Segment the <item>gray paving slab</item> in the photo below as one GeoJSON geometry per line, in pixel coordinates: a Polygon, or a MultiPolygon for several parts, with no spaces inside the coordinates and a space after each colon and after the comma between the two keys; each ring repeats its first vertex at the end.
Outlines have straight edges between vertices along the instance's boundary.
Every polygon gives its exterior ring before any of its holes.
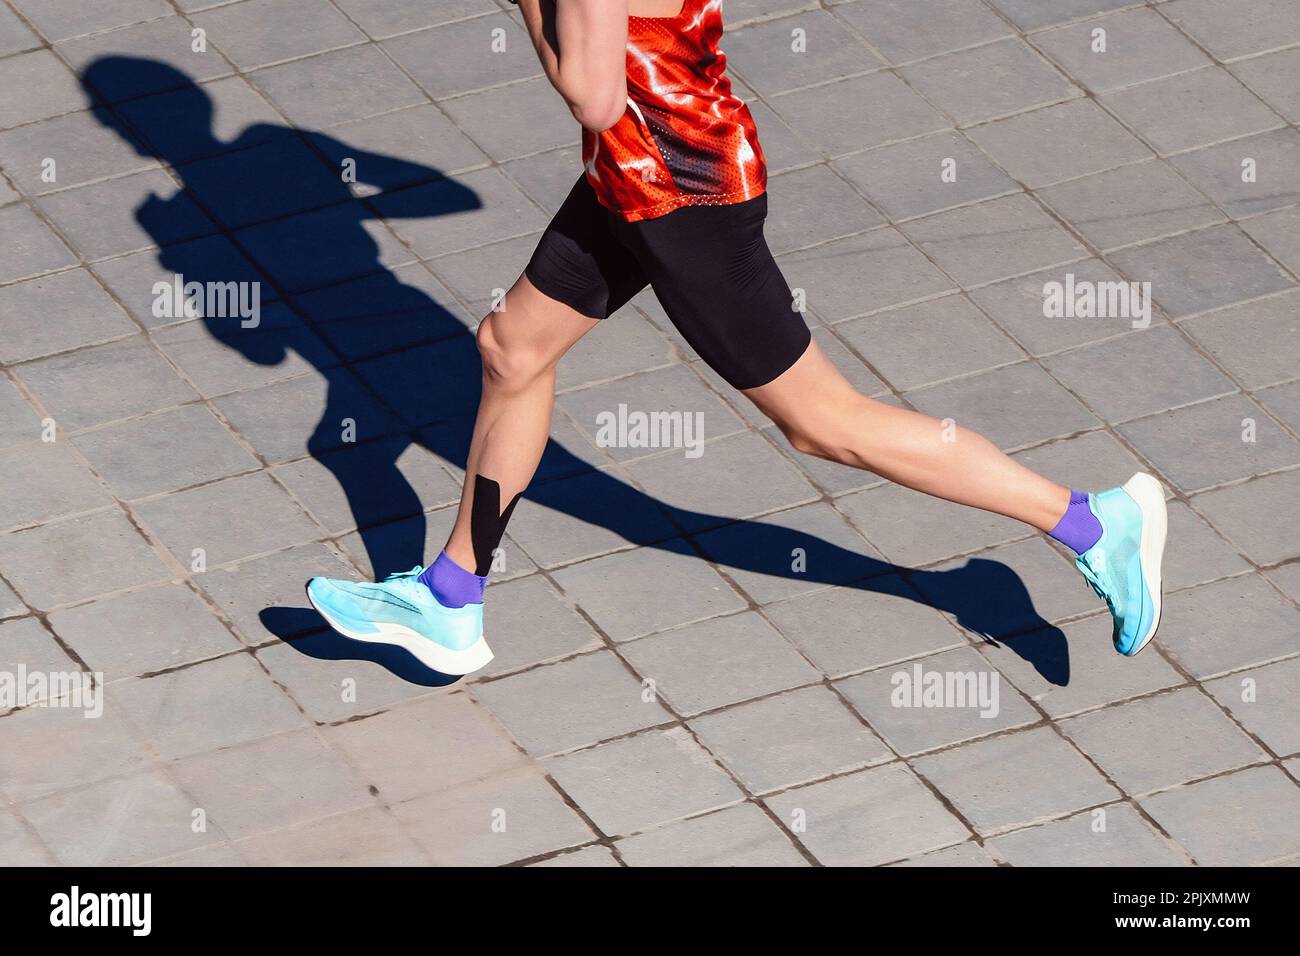
{"type": "Polygon", "coordinates": [[[220,7],[195,14],[192,21],[207,32],[211,42],[223,51],[238,68],[245,70],[354,44],[367,38],[337,8],[324,0],[309,0],[304,4],[293,5],[286,0],[252,0],[244,4],[220,7]],[[290,22],[294,25],[292,29],[285,29],[290,22]]]}
{"type": "Polygon", "coordinates": [[[124,866],[210,844],[220,837],[217,831],[195,832],[192,801],[161,769],[91,785],[26,804],[21,810],[63,865],[100,866],[124,866]]]}
{"type": "Polygon", "coordinates": [[[1090,99],[1077,99],[973,128],[967,135],[1015,179],[1032,189],[1151,158],[1151,151],[1090,99]]]}
{"type": "Polygon", "coordinates": [[[201,549],[204,566],[211,566],[305,542],[322,536],[320,529],[279,486],[263,473],[255,473],[196,487],[169,497],[151,499],[138,505],[137,510],[144,522],[186,567],[195,567],[195,549],[201,549]]]}
{"type": "Polygon", "coordinates": [[[793,290],[801,290],[810,309],[827,321],[833,323],[869,312],[905,304],[956,290],[956,284],[905,237],[893,228],[884,228],[833,241],[781,257],[780,264],[793,290]],[[841,277],[847,272],[857,276],[855,283],[844,284],[841,277]]]}
{"type": "Polygon", "coordinates": [[[1048,358],[1044,363],[1049,371],[1107,421],[1120,422],[1236,391],[1233,384],[1170,327],[1152,327],[1136,334],[1085,347],[1048,358]],[[1142,388],[1133,387],[1140,380],[1142,388]]]}
{"type": "Polygon", "coordinates": [[[1300,64],[1300,53],[1295,48],[1236,62],[1231,67],[1232,72],[1281,115],[1293,123],[1300,115],[1300,95],[1295,80],[1300,64]]]}
{"type": "Polygon", "coordinates": [[[156,165],[156,161],[141,155],[136,144],[107,126],[108,116],[102,109],[76,112],[12,129],[0,134],[0,163],[21,189],[30,196],[83,184],[100,178],[137,171],[156,165]]]}
{"type": "Polygon", "coordinates": [[[1184,677],[1158,653],[1143,653],[1134,658],[1125,658],[1113,648],[1111,619],[1104,613],[1062,626],[1058,632],[1041,630],[1007,642],[1000,649],[985,648],[985,654],[1012,685],[1030,699],[1053,720],[1184,683],[1184,677]]]}
{"type": "MultiPolygon", "coordinates": [[[[157,249],[147,249],[94,263],[92,269],[113,295],[138,323],[149,329],[188,323],[195,317],[170,309],[154,309],[159,296],[153,291],[157,282],[175,283],[177,272],[163,267],[157,249]]],[[[226,237],[217,235],[204,237],[170,246],[166,255],[182,262],[204,263],[204,271],[224,282],[257,282],[259,310],[255,317],[256,326],[244,327],[244,320],[213,315],[227,324],[212,326],[213,331],[236,327],[241,335],[255,336],[258,331],[284,325],[284,308],[274,303],[278,295],[259,270],[226,237]]],[[[207,331],[210,327],[200,322],[195,328],[207,331]]],[[[206,336],[216,344],[216,336],[209,332],[206,336]]],[[[201,306],[193,310],[199,315],[204,311],[201,306]]]]}
{"type": "Polygon", "coordinates": [[[772,252],[777,255],[836,239],[852,236],[882,224],[884,219],[850,185],[836,175],[829,166],[819,164],[771,177],[783,187],[772,191],[764,232],[772,252]]]}
{"type": "MultiPolygon", "coordinates": [[[[1110,284],[1126,282],[1112,267],[1097,259],[1087,259],[972,290],[970,298],[1031,354],[1041,356],[1072,347],[1132,333],[1134,317],[1106,309],[1106,314],[1088,318],[1070,317],[1048,307],[1049,297],[1065,290],[1073,282],[1076,289],[1085,288],[1080,283],[1091,283],[1094,290],[1119,288],[1110,284]]],[[[1152,308],[1152,324],[1162,321],[1158,311],[1152,308]]]]}
{"type": "Polygon", "coordinates": [[[39,49],[5,58],[0,64],[0,80],[6,89],[23,89],[26,95],[7,97],[0,109],[0,130],[86,108],[87,102],[76,80],[70,70],[47,49],[39,49]]]}
{"type": "Polygon", "coordinates": [[[514,20],[499,10],[492,15],[466,18],[385,41],[383,47],[416,81],[430,96],[437,99],[535,76],[542,72],[525,31],[514,20]],[[499,52],[485,55],[492,47],[494,31],[503,31],[505,42],[499,52]]]}
{"type": "Polygon", "coordinates": [[[1001,858],[1015,866],[1181,866],[1187,864],[1187,857],[1181,849],[1157,831],[1128,804],[1117,803],[1046,824],[1009,833],[990,840],[987,845],[1001,858]]]}
{"type": "Polygon", "coordinates": [[[93,260],[144,249],[159,244],[168,245],[216,233],[217,227],[199,208],[186,192],[177,192],[174,181],[163,171],[154,169],[46,195],[37,200],[39,207],[61,231],[71,245],[86,259],[93,260]]]}
{"type": "MultiPolygon", "coordinates": [[[[407,680],[379,661],[357,660],[329,631],[320,630],[259,648],[255,657],[310,720],[320,723],[336,723],[376,713],[411,700],[426,696],[435,691],[437,682],[423,683],[407,680]]],[[[310,612],[315,624],[324,628],[318,616],[310,612]]],[[[285,629],[276,624],[276,634],[285,629]]],[[[300,598],[295,603],[305,605],[306,601],[300,598]]]]}
{"type": "Polygon", "coordinates": [[[1292,292],[1221,310],[1188,320],[1182,327],[1246,388],[1257,389],[1293,378],[1300,367],[1300,335],[1296,330],[1295,314],[1300,305],[1300,294],[1292,292]],[[1258,348],[1258,343],[1265,340],[1271,344],[1267,349],[1258,348]]]}
{"type": "Polygon", "coordinates": [[[1024,358],[1024,352],[963,295],[953,295],[841,323],[835,331],[863,355],[868,356],[874,367],[891,386],[904,391],[957,376],[1016,362],[1024,358]],[[939,330],[948,345],[940,349],[934,348],[935,335],[939,330]]]}
{"type": "Polygon", "coordinates": [[[683,543],[675,542],[668,547],[624,552],[570,566],[555,573],[555,580],[608,636],[617,641],[627,641],[650,633],[743,609],[745,602],[717,572],[700,564],[699,559],[683,543]],[[671,603],[663,602],[665,592],[674,595],[671,603]]]}
{"type": "Polygon", "coordinates": [[[1011,33],[1010,27],[985,5],[975,0],[940,0],[926,8],[899,0],[888,0],[883,3],[845,3],[835,10],[836,15],[858,31],[892,63],[902,63],[1001,38],[1011,33]]]}
{"type": "Polygon", "coordinates": [[[911,391],[906,396],[919,410],[943,421],[955,421],[957,425],[976,431],[1005,450],[1022,447],[1050,439],[1062,437],[1097,426],[1097,417],[1038,366],[1032,363],[1022,362],[948,382],[911,391]],[[1033,404],[1027,404],[1024,397],[1034,395],[1033,404]]]}
{"type": "Polygon", "coordinates": [[[625,469],[631,479],[671,510],[685,530],[694,532],[771,511],[816,500],[820,495],[798,468],[761,436],[751,431],[704,443],[697,458],[687,455],[688,461],[683,469],[683,451],[669,451],[629,463],[625,469]],[[721,486],[715,478],[719,472],[731,474],[763,473],[766,479],[762,484],[739,488],[721,486]]]}
{"type": "Polygon", "coordinates": [[[1249,236],[1256,240],[1274,258],[1293,274],[1300,268],[1300,210],[1293,207],[1267,214],[1247,221],[1243,227],[1249,236]]]}
{"type": "Polygon", "coordinates": [[[180,16],[165,16],[102,33],[97,33],[60,42],[54,47],[79,76],[87,77],[87,88],[94,91],[96,103],[115,103],[135,97],[174,89],[185,82],[177,74],[199,81],[230,75],[232,71],[227,61],[210,46],[203,50],[195,50],[191,23],[180,16]],[[134,57],[169,66],[171,70],[118,70],[90,72],[91,65],[102,59],[124,56],[134,57]]]}
{"type": "Polygon", "coordinates": [[[577,136],[571,127],[572,115],[547,80],[539,77],[508,86],[489,89],[446,100],[442,105],[452,120],[494,160],[501,161],[576,143],[577,136]]]}
{"type": "Polygon", "coordinates": [[[1151,282],[1151,296],[1170,317],[1179,318],[1256,298],[1291,287],[1296,284],[1235,226],[1229,223],[1110,253],[1110,261],[1134,281],[1151,282]]]}
{"type": "Polygon", "coordinates": [[[1238,6],[1227,0],[1176,0],[1163,8],[1162,12],[1218,57],[1228,59],[1269,50],[1295,43],[1300,37],[1300,18],[1293,7],[1282,0],[1259,0],[1238,6]]]}
{"type": "Polygon", "coordinates": [[[1282,126],[1282,119],[1222,67],[1208,67],[1102,95],[1098,99],[1163,156],[1282,126]]]}
{"type": "Polygon", "coordinates": [[[793,130],[828,156],[832,157],[949,128],[949,121],[893,73],[877,72],[772,97],[770,103],[793,130]],[[873,103],[870,115],[865,115],[860,107],[863,102],[873,103]]]}
{"type": "Polygon", "coordinates": [[[1061,484],[1081,490],[1096,491],[1115,486],[1128,478],[1132,473],[1141,469],[1141,463],[1116,438],[1104,431],[1093,431],[1082,435],[1042,445],[1017,453],[1013,457],[1033,470],[1061,484]]]}
{"type": "Polygon", "coordinates": [[[3,264],[0,268],[0,281],[6,282],[39,275],[76,264],[75,257],[64,241],[51,230],[48,224],[25,205],[16,203],[0,209],[0,249],[3,253],[3,264]]]}
{"type": "MultiPolygon", "coordinates": [[[[80,663],[72,659],[52,634],[37,618],[29,616],[0,623],[0,664],[8,675],[18,675],[20,667],[32,672],[60,674],[82,671],[80,663]]],[[[24,701],[7,700],[5,706],[8,711],[16,702],[24,706],[49,701],[53,692],[47,686],[43,691],[28,687],[24,701]]]]}
{"type": "Polygon", "coordinates": [[[6,55],[34,48],[41,45],[41,40],[6,6],[0,10],[0,53],[6,55]]]}
{"type": "Polygon", "coordinates": [[[708,815],[697,817],[617,841],[615,845],[627,866],[690,867],[728,866],[797,867],[810,865],[790,840],[759,807],[751,803],[743,803],[708,815]]]}
{"type": "Polygon", "coordinates": [[[439,865],[496,865],[527,858],[588,841],[595,835],[536,769],[526,768],[405,803],[394,812],[439,865]]]}
{"type": "Polygon", "coordinates": [[[1118,785],[1128,793],[1136,795],[1225,772],[1267,760],[1269,756],[1240,731],[1200,689],[1187,688],[1148,697],[1062,722],[1061,729],[1118,785]]]}
{"type": "Polygon", "coordinates": [[[274,552],[266,556],[221,567],[214,567],[194,577],[195,584],[210,598],[224,618],[233,624],[236,631],[248,644],[259,643],[270,636],[263,619],[263,611],[281,618],[275,622],[277,636],[289,638],[320,626],[319,618],[302,610],[306,600],[299,589],[311,576],[352,577],[357,572],[325,544],[312,543],[274,552]],[[292,587],[285,588],[284,581],[292,582],[292,587]]]}
{"type": "Polygon", "coordinates": [[[171,765],[172,771],[198,808],[205,810],[209,825],[236,839],[374,805],[374,797],[341,756],[325,745],[313,730],[299,730],[243,745],[186,758],[171,765]]]}
{"type": "Polygon", "coordinates": [[[0,580],[0,618],[16,618],[25,615],[28,610],[19,597],[8,584],[0,580]]]}
{"type": "Polygon", "coordinates": [[[112,697],[163,759],[174,759],[231,747],[254,739],[307,726],[306,719],[249,654],[240,653],[147,677],[135,678],[112,685],[112,697]]]}
{"type": "Polygon", "coordinates": [[[1033,34],[1031,42],[1081,84],[1095,93],[1101,93],[1208,65],[1209,61],[1202,51],[1155,11],[1138,8],[1066,25],[1033,34]],[[1104,31],[1105,49],[1098,51],[1094,33],[1104,31]]]}
{"type": "Polygon", "coordinates": [[[883,742],[832,692],[823,687],[805,687],[690,719],[688,724],[700,739],[752,792],[759,793],[784,788],[890,760],[894,756],[883,742]]]}
{"type": "Polygon", "coordinates": [[[238,473],[258,469],[259,462],[205,406],[195,404],[182,406],[153,415],[78,434],[71,440],[120,499],[133,499],[170,491],[238,473]]]}
{"type": "Polygon", "coordinates": [[[171,571],[138,528],[120,509],[109,509],[0,536],[0,570],[19,594],[36,608],[47,609],[136,585],[159,581],[171,576],[171,571]],[[93,553],[97,560],[88,564],[83,557],[93,553]]]}
{"type": "Polygon", "coordinates": [[[890,560],[906,565],[931,563],[964,551],[990,546],[1024,536],[1025,529],[1010,519],[967,509],[893,485],[881,485],[837,499],[837,508],[890,560]]]}
{"type": "Polygon", "coordinates": [[[748,85],[764,96],[775,94],[862,73],[879,68],[883,63],[854,33],[824,10],[812,9],[791,16],[764,21],[732,35],[727,50],[729,67],[748,85]]]}
{"type": "Polygon", "coordinates": [[[1084,757],[1051,728],[1038,727],[971,743],[917,759],[913,763],[917,771],[949,798],[955,808],[967,818],[978,832],[985,835],[1113,800],[1120,794],[1084,757]],[[1017,767],[1016,774],[1007,774],[1006,767],[1017,767]]]}
{"type": "Polygon", "coordinates": [[[9,864],[15,866],[49,866],[55,862],[54,857],[26,822],[15,814],[7,810],[0,813],[0,848],[9,864]]]}
{"type": "Polygon", "coordinates": [[[13,490],[9,494],[3,521],[11,527],[24,527],[64,514],[89,511],[111,505],[112,499],[93,473],[67,444],[56,441],[26,442],[7,449],[0,464],[0,481],[13,490]]]}
{"type": "Polygon", "coordinates": [[[708,556],[727,568],[727,574],[752,600],[765,604],[831,585],[847,583],[888,570],[879,563],[880,554],[829,505],[821,502],[762,517],[759,521],[736,523],[699,536],[695,540],[708,556]],[[741,555],[757,558],[751,567],[737,567],[734,559],[741,555]],[[758,549],[769,540],[772,544],[771,551],[758,549]]]}
{"type": "Polygon", "coordinates": [[[488,676],[594,648],[600,640],[586,620],[578,614],[548,580],[535,575],[512,581],[506,581],[493,585],[492,600],[485,605],[485,634],[489,636],[495,658],[483,674],[488,676]]]}
{"type": "Polygon", "coordinates": [[[821,676],[780,633],[758,614],[748,612],[706,621],[630,643],[622,650],[633,667],[678,714],[689,715],[818,681],[821,676]]]}
{"type": "Polygon", "coordinates": [[[397,817],[440,865],[497,865],[546,853],[592,840],[594,833],[535,768],[525,768],[412,801],[394,809],[397,817]]]}
{"type": "Polygon", "coordinates": [[[493,713],[530,754],[542,756],[588,745],[672,721],[674,717],[659,702],[658,678],[641,666],[632,671],[610,651],[603,650],[478,685],[476,698],[493,713]]]}
{"type": "Polygon", "coordinates": [[[1014,195],[912,221],[902,226],[902,231],[955,280],[967,288],[1085,258],[1087,251],[1025,195],[1014,195]]]}
{"type": "Polygon", "coordinates": [[[142,337],[137,336],[92,348],[66,353],[21,366],[16,373],[63,429],[80,429],[195,400],[199,396],[176,373],[155,348],[142,337]]]}
{"type": "Polygon", "coordinates": [[[276,831],[255,835],[239,842],[238,851],[255,865],[266,866],[288,865],[311,866],[366,865],[375,866],[423,866],[429,864],[429,859],[390,814],[377,808],[366,808],[276,831]]]}
{"type": "Polygon", "coordinates": [[[1256,737],[1276,755],[1285,755],[1300,751],[1300,722],[1297,718],[1297,703],[1295,695],[1290,692],[1300,671],[1300,658],[1293,658],[1265,667],[1228,676],[1206,683],[1206,689],[1245,729],[1256,737]]]}
{"type": "Polygon", "coordinates": [[[1300,381],[1263,390],[1258,394],[1263,404],[1277,417],[1290,427],[1293,432],[1300,431],[1296,424],[1300,422],[1300,381]]]}
{"type": "Polygon", "coordinates": [[[1040,189],[1037,195],[1099,249],[1107,250],[1224,221],[1224,214],[1187,182],[1167,161],[1156,160],[1149,162],[1140,162],[1040,189]]]}
{"type": "Polygon", "coordinates": [[[638,831],[739,802],[744,795],[683,728],[651,731],[586,750],[547,759],[542,766],[566,792],[579,803],[601,831],[610,836],[638,831]]]}
{"type": "Polygon", "coordinates": [[[1164,605],[1159,641],[1175,660],[1196,677],[1203,678],[1278,659],[1294,653],[1296,628],[1300,612],[1286,602],[1256,574],[1248,574],[1205,585],[1169,596],[1164,605]],[[1236,636],[1231,642],[1222,639],[1227,632],[1236,636]]]}
{"type": "Polygon", "coordinates": [[[1261,134],[1179,155],[1170,160],[1190,181],[1233,217],[1246,217],[1293,205],[1300,200],[1300,192],[1288,173],[1295,168],[1300,151],[1300,133],[1289,128],[1261,134]]]}
{"type": "Polygon", "coordinates": [[[1300,851],[1300,792],[1277,767],[1260,767],[1218,777],[1154,795],[1141,801],[1142,808],[1190,854],[1198,864],[1209,866],[1248,865],[1289,857],[1300,851]]]}
{"type": "MultiPolygon", "coordinates": [[[[965,137],[954,132],[942,132],[837,158],[832,165],[841,171],[880,209],[897,221],[936,212],[966,203],[1019,191],[1018,185],[965,137]],[[955,176],[944,177],[946,169],[953,169],[955,176]]],[[[875,4],[855,3],[851,6],[875,10],[875,4]]]]}
{"type": "Polygon", "coordinates": [[[0,789],[10,801],[19,802],[58,792],[85,791],[89,785],[114,776],[145,771],[154,760],[149,748],[119,710],[100,698],[104,710],[99,717],[87,716],[93,709],[66,707],[28,707],[0,719],[0,733],[5,743],[0,751],[0,789]],[[32,761],[31,754],[44,754],[44,760],[32,761]]]}
{"type": "Polygon", "coordinates": [[[15,5],[48,40],[55,41],[82,34],[107,30],[166,15],[172,11],[164,0],[110,0],[89,6],[70,0],[19,0],[15,5]]]}
{"type": "Polygon", "coordinates": [[[1120,7],[1130,5],[1124,0],[991,0],[993,6],[1001,11],[1021,29],[1026,31],[1077,18],[1090,16],[1120,7]]]}
{"type": "Polygon", "coordinates": [[[1201,517],[1184,503],[1172,500],[1168,504],[1168,534],[1163,575],[1166,589],[1171,590],[1209,582],[1250,569],[1248,563],[1201,517]]]}
{"type": "Polygon", "coordinates": [[[1040,717],[1024,697],[1017,692],[988,661],[971,648],[961,648],[900,665],[882,668],[838,682],[835,687],[898,754],[908,756],[1040,721],[1040,717]]]}
{"type": "Polygon", "coordinates": [[[1207,517],[1221,533],[1247,557],[1263,565],[1276,563],[1296,556],[1300,549],[1300,521],[1294,509],[1287,509],[1286,503],[1300,485],[1300,472],[1293,470],[1210,492],[1197,498],[1196,509],[1207,517]]]}
{"type": "Polygon", "coordinates": [[[102,672],[108,681],[156,672],[235,651],[242,646],[193,592],[179,583],[134,591],[51,613],[48,619],[51,627],[70,646],[91,670],[102,672]]]}
{"type": "Polygon", "coordinates": [[[964,841],[971,831],[943,805],[909,769],[897,762],[785,792],[764,801],[824,866],[880,865],[964,841]]]}
{"type": "Polygon", "coordinates": [[[591,845],[580,849],[561,853],[528,865],[535,867],[581,868],[592,867],[617,867],[621,865],[609,848],[601,845],[591,845]]]}
{"type": "Polygon", "coordinates": [[[828,676],[834,677],[919,656],[940,650],[966,645],[963,637],[939,613],[925,604],[918,591],[895,576],[879,577],[859,587],[824,590],[767,607],[765,614],[828,676]]]}
{"type": "Polygon", "coordinates": [[[1021,39],[1008,38],[968,50],[946,54],[900,69],[901,75],[933,103],[964,126],[1078,96],[1079,90],[1021,39]]]}
{"type": "Polygon", "coordinates": [[[337,0],[336,5],[373,38],[378,39],[483,13],[495,12],[498,8],[489,0],[446,0],[434,7],[416,0],[337,0]]]}
{"type": "Polygon", "coordinates": [[[524,756],[486,712],[463,694],[452,694],[416,701],[361,720],[345,723],[328,729],[325,736],[346,756],[359,775],[391,804],[484,778],[525,764],[524,756]]]}
{"type": "Polygon", "coordinates": [[[1182,490],[1189,492],[1300,464],[1300,444],[1275,423],[1258,404],[1238,394],[1168,412],[1121,426],[1121,433],[1182,490]],[[1190,461],[1172,451],[1169,438],[1175,432],[1180,435],[1180,448],[1185,449],[1189,443],[1197,446],[1199,454],[1190,461]]]}
{"type": "Polygon", "coordinates": [[[251,81],[260,88],[292,123],[301,127],[322,128],[428,102],[426,96],[374,45],[352,47],[257,71],[250,75],[251,81]]]}

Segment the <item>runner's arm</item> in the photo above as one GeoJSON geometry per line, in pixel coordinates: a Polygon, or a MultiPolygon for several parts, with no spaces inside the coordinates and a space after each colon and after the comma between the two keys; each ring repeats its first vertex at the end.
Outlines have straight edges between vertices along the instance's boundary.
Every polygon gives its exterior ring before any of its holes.
{"type": "Polygon", "coordinates": [[[548,79],[564,99],[574,116],[583,127],[598,132],[613,126],[623,116],[626,106],[626,56],[628,0],[518,0],[528,31],[548,79]]]}

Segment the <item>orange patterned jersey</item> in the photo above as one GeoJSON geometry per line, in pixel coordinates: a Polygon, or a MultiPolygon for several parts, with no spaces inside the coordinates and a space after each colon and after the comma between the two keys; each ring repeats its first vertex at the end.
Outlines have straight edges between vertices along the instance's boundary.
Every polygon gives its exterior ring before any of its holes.
{"type": "Polygon", "coordinates": [[[587,177],[602,204],[629,221],[655,218],[687,205],[722,205],[742,202],[764,193],[767,173],[753,118],[747,106],[732,93],[725,56],[717,46],[723,33],[722,0],[685,0],[677,17],[629,17],[627,52],[628,107],[619,122],[601,134],[583,130],[582,155],[587,177]]]}

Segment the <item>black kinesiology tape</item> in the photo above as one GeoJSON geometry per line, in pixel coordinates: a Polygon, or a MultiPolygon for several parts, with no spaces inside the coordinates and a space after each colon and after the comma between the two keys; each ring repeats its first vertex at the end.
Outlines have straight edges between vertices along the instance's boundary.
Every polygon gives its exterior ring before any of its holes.
{"type": "Polygon", "coordinates": [[[493,552],[499,544],[510,517],[522,493],[516,495],[502,512],[500,505],[501,491],[497,481],[476,474],[471,516],[471,539],[476,563],[475,574],[485,577],[490,571],[493,552]]]}

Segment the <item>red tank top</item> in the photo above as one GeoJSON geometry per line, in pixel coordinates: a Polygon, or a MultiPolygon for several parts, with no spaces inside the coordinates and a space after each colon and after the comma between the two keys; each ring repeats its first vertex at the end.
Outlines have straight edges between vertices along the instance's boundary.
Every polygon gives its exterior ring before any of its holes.
{"type": "Polygon", "coordinates": [[[599,134],[583,130],[582,157],[588,179],[602,204],[630,221],[655,218],[687,205],[722,205],[742,202],[764,193],[767,173],[753,118],[747,106],[733,94],[725,72],[726,58],[717,45],[723,33],[722,0],[685,0],[677,17],[629,17],[627,52],[628,107],[616,125],[599,134]]]}

